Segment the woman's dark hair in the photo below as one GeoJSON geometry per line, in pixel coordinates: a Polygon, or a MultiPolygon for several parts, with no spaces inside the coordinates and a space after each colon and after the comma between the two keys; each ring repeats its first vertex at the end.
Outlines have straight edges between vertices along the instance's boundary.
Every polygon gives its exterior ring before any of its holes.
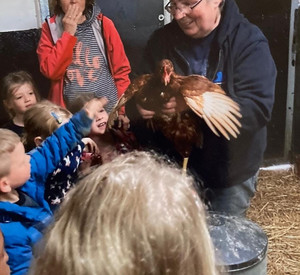
{"type": "MultiPolygon", "coordinates": [[[[50,0],[50,8],[51,14],[59,15],[64,14],[64,13],[61,7],[60,0],[50,0]]],[[[95,0],[86,0],[86,3],[84,13],[86,13],[86,12],[91,6],[95,4],[95,0]]]]}

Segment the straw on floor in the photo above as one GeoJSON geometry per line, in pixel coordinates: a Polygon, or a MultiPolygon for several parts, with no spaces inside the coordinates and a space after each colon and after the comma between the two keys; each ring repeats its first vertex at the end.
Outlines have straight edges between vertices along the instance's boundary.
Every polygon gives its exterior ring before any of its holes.
{"type": "Polygon", "coordinates": [[[268,275],[279,274],[295,275],[300,274],[300,179],[294,173],[292,169],[280,171],[260,171],[258,183],[258,190],[251,203],[251,206],[247,214],[247,217],[261,226],[268,236],[268,275]]]}

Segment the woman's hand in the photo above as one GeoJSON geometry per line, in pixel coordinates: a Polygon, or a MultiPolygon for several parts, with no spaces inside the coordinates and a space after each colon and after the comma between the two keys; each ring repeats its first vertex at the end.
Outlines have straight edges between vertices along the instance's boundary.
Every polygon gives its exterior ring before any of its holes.
{"type": "MultiPolygon", "coordinates": [[[[161,110],[162,113],[165,114],[172,114],[176,112],[181,112],[188,109],[189,108],[186,103],[184,99],[181,95],[178,95],[178,96],[170,98],[169,101],[164,104],[161,110]]],[[[144,119],[152,119],[155,114],[155,112],[150,110],[147,110],[143,108],[138,104],[137,105],[137,109],[140,114],[143,118],[144,119]]]]}
{"type": "Polygon", "coordinates": [[[162,110],[161,110],[163,114],[172,114],[176,112],[177,103],[175,97],[172,97],[168,102],[164,104],[162,110]]]}
{"type": "Polygon", "coordinates": [[[78,6],[76,5],[69,5],[68,9],[63,18],[62,21],[64,31],[68,32],[69,33],[74,36],[76,32],[77,28],[77,25],[85,20],[85,19],[84,15],[80,12],[78,6]]]}
{"type": "Polygon", "coordinates": [[[162,109],[162,113],[167,114],[171,114],[177,112],[181,112],[186,110],[189,108],[186,103],[184,99],[181,95],[178,95],[178,96],[170,98],[170,100],[166,103],[164,104],[162,109]]]}
{"type": "Polygon", "coordinates": [[[147,110],[143,108],[138,104],[136,105],[137,107],[137,109],[140,114],[141,115],[143,119],[149,119],[153,118],[153,117],[155,114],[155,112],[150,110],[147,110]]]}

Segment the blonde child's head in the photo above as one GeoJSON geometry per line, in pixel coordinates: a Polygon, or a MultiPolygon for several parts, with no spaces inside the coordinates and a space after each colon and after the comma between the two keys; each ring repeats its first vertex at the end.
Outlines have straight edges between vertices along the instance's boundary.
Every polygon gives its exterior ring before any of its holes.
{"type": "Polygon", "coordinates": [[[145,152],[132,152],[118,157],[111,162],[101,166],[83,180],[69,193],[69,197],[62,206],[58,214],[57,219],[47,236],[44,249],[33,268],[33,274],[72,274],[81,275],[104,274],[129,275],[138,274],[207,275],[216,274],[213,248],[206,223],[205,212],[202,203],[192,187],[193,182],[190,177],[182,174],[181,170],[173,167],[145,152]]]}
{"type": "Polygon", "coordinates": [[[68,110],[62,107],[52,103],[47,100],[43,100],[36,104],[26,111],[24,115],[24,135],[22,140],[25,146],[31,149],[39,145],[45,139],[53,133],[59,127],[70,119],[72,115],[68,110]]]}
{"type": "Polygon", "coordinates": [[[18,114],[22,114],[29,108],[41,99],[33,79],[30,74],[25,71],[18,71],[10,73],[3,78],[1,84],[1,95],[4,106],[12,119],[18,114]]]}
{"type": "Polygon", "coordinates": [[[0,201],[2,194],[8,193],[17,188],[21,186],[29,179],[30,175],[30,157],[25,154],[24,147],[20,140],[20,137],[15,133],[9,130],[0,128],[0,160],[1,158],[0,167],[0,201]]]}
{"type": "Polygon", "coordinates": [[[10,171],[10,155],[15,149],[15,148],[20,141],[20,137],[15,133],[9,130],[0,128],[0,160],[1,158],[0,167],[0,177],[2,177],[8,175],[10,171]]]}

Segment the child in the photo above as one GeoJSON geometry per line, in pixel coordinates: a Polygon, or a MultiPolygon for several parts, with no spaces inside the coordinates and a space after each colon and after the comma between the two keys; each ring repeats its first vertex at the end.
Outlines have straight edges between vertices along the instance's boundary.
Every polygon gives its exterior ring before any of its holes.
{"type": "Polygon", "coordinates": [[[24,131],[22,141],[28,151],[32,150],[38,146],[60,126],[69,121],[72,116],[71,112],[64,108],[54,104],[47,100],[42,100],[24,113],[24,118],[23,116],[24,124],[24,131]]]}
{"type": "Polygon", "coordinates": [[[2,233],[0,229],[0,275],[9,275],[10,273],[10,269],[8,263],[7,265],[8,257],[8,256],[5,250],[4,245],[4,238],[2,233]]]}
{"type": "Polygon", "coordinates": [[[1,87],[1,95],[4,106],[12,119],[1,127],[12,130],[16,133],[21,137],[23,132],[24,126],[23,118],[24,112],[39,101],[40,97],[35,84],[30,74],[24,71],[18,71],[7,74],[2,80],[1,87]]]}
{"type": "MultiPolygon", "coordinates": [[[[129,152],[136,149],[139,149],[139,146],[134,136],[131,132],[123,130],[123,127],[117,128],[107,129],[108,112],[103,108],[97,113],[93,122],[89,136],[96,144],[100,153],[100,155],[95,154],[91,156],[91,165],[96,164],[101,164],[109,162],[117,156],[117,155],[129,152]]],[[[69,109],[73,113],[74,113],[81,109],[87,102],[93,98],[91,95],[78,95],[74,100],[69,109]]],[[[89,158],[89,154],[85,154],[85,161],[89,158]]]]}
{"type": "Polygon", "coordinates": [[[42,32],[37,51],[39,59],[41,72],[51,80],[51,89],[49,95],[49,99],[55,103],[62,106],[66,103],[70,103],[80,93],[92,93],[98,97],[107,97],[109,101],[107,107],[109,112],[115,104],[117,100],[124,92],[130,83],[129,76],[131,69],[120,37],[112,21],[104,15],[99,7],[95,4],[95,0],[65,1],[67,0],[51,0],[49,5],[53,7],[54,16],[46,20],[42,27],[42,32]]]}
{"type": "Polygon", "coordinates": [[[44,249],[38,257],[33,267],[33,274],[39,275],[62,274],[67,275],[122,274],[131,275],[146,274],[161,275],[165,274],[180,275],[184,274],[193,275],[216,275],[214,251],[207,227],[205,213],[202,203],[192,187],[192,178],[185,175],[180,170],[170,166],[146,152],[132,152],[125,155],[119,156],[110,163],[100,166],[78,184],[69,194],[59,210],[57,219],[46,236],[44,249]]]}
{"type": "MultiPolygon", "coordinates": [[[[73,115],[66,109],[54,104],[47,100],[43,100],[35,105],[25,112],[24,117],[24,133],[23,142],[27,151],[41,145],[44,140],[49,136],[58,128],[69,120],[73,115]]],[[[74,149],[67,153],[55,169],[48,177],[45,184],[45,199],[49,204],[52,211],[56,209],[62,201],[66,194],[74,185],[77,179],[77,172],[80,162],[82,153],[86,143],[95,150],[96,145],[90,143],[92,139],[84,138],[74,149]]]]}
{"type": "Polygon", "coordinates": [[[41,146],[31,151],[30,154],[25,154],[24,147],[19,138],[14,132],[6,129],[0,129],[0,156],[1,160],[0,173],[0,227],[3,233],[5,241],[5,247],[9,257],[9,263],[12,274],[26,274],[32,257],[32,247],[42,236],[42,230],[51,222],[52,214],[49,205],[44,199],[44,183],[49,174],[55,169],[62,158],[80,142],[84,135],[89,134],[91,123],[97,111],[106,103],[106,99],[94,99],[86,104],[84,109],[73,116],[70,121],[61,126],[49,137],[45,140],[41,146]]]}

